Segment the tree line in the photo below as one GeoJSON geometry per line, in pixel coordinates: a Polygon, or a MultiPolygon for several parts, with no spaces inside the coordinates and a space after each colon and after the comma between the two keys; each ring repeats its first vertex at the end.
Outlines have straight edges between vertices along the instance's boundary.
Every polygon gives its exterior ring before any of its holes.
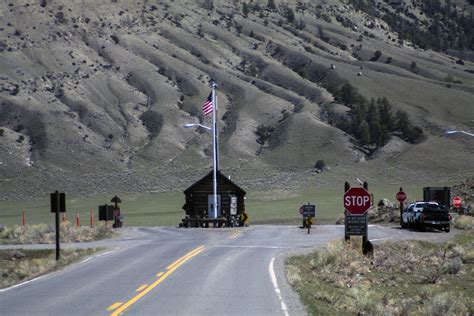
{"type": "Polygon", "coordinates": [[[371,154],[377,149],[385,145],[391,139],[391,135],[395,135],[410,143],[416,143],[421,141],[424,137],[423,130],[410,122],[408,114],[404,111],[400,110],[394,112],[391,105],[386,97],[368,100],[358,93],[357,89],[350,84],[346,82],[339,88],[329,91],[334,95],[335,100],[351,108],[347,116],[334,116],[330,117],[330,123],[353,136],[360,145],[366,147],[371,154]]]}

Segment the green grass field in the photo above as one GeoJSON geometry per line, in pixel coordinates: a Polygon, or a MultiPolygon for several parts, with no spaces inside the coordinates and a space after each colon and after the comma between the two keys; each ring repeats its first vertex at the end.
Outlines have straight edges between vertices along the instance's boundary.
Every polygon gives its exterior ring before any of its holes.
{"type": "MultiPolygon", "coordinates": [[[[333,223],[342,212],[342,198],[343,194],[342,189],[328,188],[316,190],[287,191],[279,190],[266,191],[254,190],[248,190],[246,202],[246,209],[250,219],[250,224],[262,224],[266,223],[281,224],[299,224],[301,219],[298,210],[301,205],[309,202],[317,205],[317,223],[333,223]]],[[[180,222],[184,215],[182,208],[184,201],[184,194],[180,193],[132,194],[118,194],[122,201],[121,208],[125,226],[175,226],[180,222]]],[[[0,224],[8,226],[22,224],[22,212],[25,211],[27,224],[48,223],[54,223],[54,215],[50,213],[49,198],[32,201],[0,201],[0,224]]],[[[74,222],[77,211],[82,225],[89,225],[90,212],[93,211],[94,221],[98,220],[98,205],[109,203],[112,196],[78,197],[67,196],[67,211],[66,216],[69,221],[74,222]]],[[[386,185],[370,188],[370,192],[374,194],[375,203],[384,197],[394,202],[399,186],[386,185]]],[[[403,188],[408,195],[409,200],[422,199],[422,186],[412,186],[403,188]]]]}

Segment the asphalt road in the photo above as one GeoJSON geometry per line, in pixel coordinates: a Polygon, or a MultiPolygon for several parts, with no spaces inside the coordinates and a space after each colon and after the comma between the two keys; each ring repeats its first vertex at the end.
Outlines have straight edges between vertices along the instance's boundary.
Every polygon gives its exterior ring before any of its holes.
{"type": "MultiPolygon", "coordinates": [[[[283,264],[284,258],[288,253],[304,252],[316,247],[323,247],[327,242],[343,236],[343,226],[330,225],[314,226],[309,235],[306,230],[293,226],[259,225],[246,228],[206,229],[150,228],[125,228],[119,238],[91,243],[68,245],[63,247],[107,247],[106,251],[50,275],[7,289],[0,290],[0,315],[213,315],[304,315],[304,310],[285,280],[283,264]]],[[[400,239],[417,238],[438,240],[452,234],[430,232],[422,233],[386,227],[369,226],[369,239],[375,242],[388,239],[400,239]]],[[[45,247],[32,245],[27,248],[45,247]]]]}

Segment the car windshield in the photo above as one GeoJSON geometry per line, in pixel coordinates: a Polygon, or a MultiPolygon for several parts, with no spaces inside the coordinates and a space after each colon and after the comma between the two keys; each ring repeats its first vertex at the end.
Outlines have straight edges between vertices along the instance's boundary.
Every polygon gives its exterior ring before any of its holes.
{"type": "Polygon", "coordinates": [[[439,211],[444,211],[444,210],[441,206],[437,205],[427,205],[423,207],[423,210],[426,211],[436,212],[439,211]]]}

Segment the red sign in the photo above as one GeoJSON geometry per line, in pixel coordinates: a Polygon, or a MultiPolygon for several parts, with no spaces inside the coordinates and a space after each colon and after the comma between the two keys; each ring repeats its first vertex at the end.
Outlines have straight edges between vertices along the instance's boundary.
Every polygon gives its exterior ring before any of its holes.
{"type": "Polygon", "coordinates": [[[404,202],[406,200],[406,196],[407,197],[405,192],[401,191],[400,191],[396,193],[396,199],[400,202],[404,202]]]}
{"type": "Polygon", "coordinates": [[[461,206],[462,200],[460,197],[454,197],[453,200],[453,206],[457,208],[459,208],[461,206]]]}
{"type": "Polygon", "coordinates": [[[368,191],[362,187],[352,187],[347,191],[345,192],[344,197],[344,207],[350,214],[355,215],[364,215],[370,207],[371,203],[371,197],[368,191]]]}

